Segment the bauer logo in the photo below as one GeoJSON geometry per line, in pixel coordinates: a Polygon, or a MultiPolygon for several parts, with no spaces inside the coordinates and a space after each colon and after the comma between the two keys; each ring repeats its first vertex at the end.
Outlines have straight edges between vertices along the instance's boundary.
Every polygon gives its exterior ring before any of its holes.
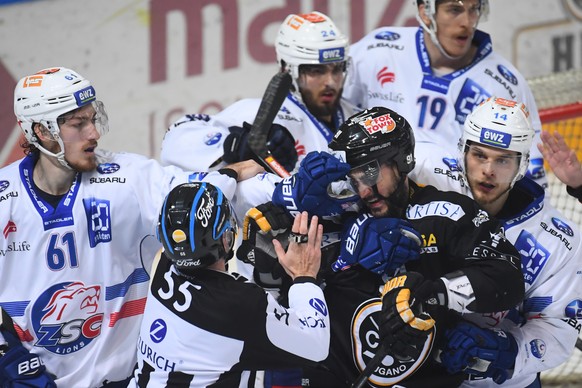
{"type": "Polygon", "coordinates": [[[525,230],[522,231],[515,242],[514,245],[520,254],[521,258],[521,266],[524,279],[525,282],[531,285],[540,273],[545,265],[551,253],[542,245],[537,241],[533,235],[525,230]]]}
{"type": "Polygon", "coordinates": [[[9,181],[3,180],[1,181],[0,182],[0,193],[4,191],[8,188],[10,184],[9,181]]]}
{"type": "Polygon", "coordinates": [[[556,228],[571,237],[574,235],[572,228],[570,226],[560,219],[553,217],[552,222],[556,228]]]}
{"type": "Polygon", "coordinates": [[[400,39],[400,34],[390,31],[384,31],[377,33],[375,36],[376,39],[390,41],[394,41],[400,39]]]}
{"type": "Polygon", "coordinates": [[[511,142],[512,137],[510,134],[504,133],[490,129],[486,128],[482,128],[480,138],[480,142],[483,144],[501,148],[508,148],[511,142]]]}
{"type": "Polygon", "coordinates": [[[167,333],[167,326],[164,320],[160,319],[156,319],[152,324],[150,327],[150,336],[151,340],[155,343],[158,343],[162,341],[165,337],[167,333]]]}
{"type": "Polygon", "coordinates": [[[503,65],[499,65],[498,64],[497,69],[502,76],[508,81],[514,85],[517,85],[518,83],[517,77],[508,69],[504,66],[503,65]]]}
{"type": "Polygon", "coordinates": [[[319,61],[320,63],[324,63],[342,61],[344,60],[344,50],[343,46],[338,48],[333,48],[321,50],[319,50],[319,61]]]}
{"type": "Polygon", "coordinates": [[[96,96],[94,88],[91,86],[87,87],[74,93],[75,98],[77,103],[77,106],[82,106],[96,100],[96,96]]]}
{"type": "Polygon", "coordinates": [[[578,320],[582,319],[582,301],[578,299],[577,299],[570,302],[565,309],[565,315],[570,318],[573,318],[578,320]]]}
{"type": "Polygon", "coordinates": [[[116,163],[102,163],[98,165],[97,170],[99,173],[104,174],[111,174],[116,172],[120,169],[120,165],[116,163]]]}
{"type": "Polygon", "coordinates": [[[79,281],[56,284],[44,291],[33,304],[31,317],[32,325],[38,339],[34,345],[42,347],[53,354],[65,355],[77,352],[90,344],[94,339],[100,335],[104,315],[101,311],[100,304],[101,287],[97,285],[86,285],[79,281]]]}

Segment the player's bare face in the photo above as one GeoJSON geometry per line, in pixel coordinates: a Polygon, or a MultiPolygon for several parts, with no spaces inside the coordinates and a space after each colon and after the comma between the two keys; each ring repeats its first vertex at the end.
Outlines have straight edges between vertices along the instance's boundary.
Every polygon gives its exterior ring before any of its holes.
{"type": "Polygon", "coordinates": [[[329,122],[337,107],[341,96],[345,73],[345,62],[339,62],[322,65],[300,65],[299,72],[298,85],[303,101],[310,112],[317,118],[329,122]]]}
{"type": "Polygon", "coordinates": [[[97,114],[92,104],[90,104],[76,110],[69,115],[63,116],[64,122],[59,123],[60,135],[65,147],[65,159],[74,170],[82,172],[93,171],[97,166],[95,152],[101,135],[97,127],[97,114]]]}
{"type": "Polygon", "coordinates": [[[438,4],[435,19],[437,26],[437,38],[442,47],[450,56],[464,60],[466,55],[473,55],[470,53],[472,41],[480,16],[480,2],[477,0],[462,0],[464,1],[451,0],[438,4]]]}
{"type": "Polygon", "coordinates": [[[479,144],[472,144],[469,148],[465,155],[465,161],[467,172],[467,179],[474,198],[477,203],[487,210],[495,214],[501,209],[507,198],[511,183],[518,171],[520,157],[518,153],[513,151],[508,151],[479,144]]]}
{"type": "Polygon", "coordinates": [[[390,197],[396,190],[401,179],[396,166],[392,165],[381,164],[376,172],[363,168],[350,171],[350,178],[353,186],[371,214],[376,217],[385,217],[389,215],[390,211],[390,204],[386,199],[390,197]],[[376,185],[377,193],[374,189],[374,185],[376,185]]]}

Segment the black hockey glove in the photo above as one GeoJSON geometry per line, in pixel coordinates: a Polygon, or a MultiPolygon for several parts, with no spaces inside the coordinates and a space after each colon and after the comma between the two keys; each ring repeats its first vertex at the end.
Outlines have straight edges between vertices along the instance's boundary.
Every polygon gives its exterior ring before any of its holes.
{"type": "Polygon", "coordinates": [[[394,358],[405,361],[417,359],[420,355],[427,339],[432,334],[435,322],[428,313],[423,312],[423,302],[433,294],[434,287],[432,281],[425,281],[420,273],[408,272],[399,276],[389,279],[385,284],[382,291],[382,312],[380,316],[379,333],[384,346],[394,358]]]}
{"type": "Polygon", "coordinates": [[[249,210],[246,214],[243,224],[243,241],[241,245],[237,250],[237,258],[242,261],[254,265],[254,275],[256,283],[264,287],[276,287],[280,285],[282,277],[285,273],[284,269],[279,263],[272,241],[273,238],[278,238],[284,245],[287,244],[287,239],[293,220],[284,210],[278,207],[271,202],[267,202],[249,210]]]}
{"type": "MultiPolygon", "coordinates": [[[[284,127],[278,124],[272,124],[267,139],[267,148],[275,159],[288,171],[293,171],[298,160],[298,156],[295,147],[295,140],[289,131],[284,127]]],[[[248,138],[251,127],[251,124],[244,122],[242,127],[235,126],[229,127],[230,134],[227,136],[223,144],[223,160],[228,163],[235,163],[241,161],[255,158],[253,153],[248,145],[248,138]]]]}
{"type": "Polygon", "coordinates": [[[31,353],[21,344],[18,338],[6,330],[2,329],[2,335],[9,344],[0,346],[0,387],[5,388],[56,388],[53,378],[47,371],[40,358],[37,354],[31,353]]]}

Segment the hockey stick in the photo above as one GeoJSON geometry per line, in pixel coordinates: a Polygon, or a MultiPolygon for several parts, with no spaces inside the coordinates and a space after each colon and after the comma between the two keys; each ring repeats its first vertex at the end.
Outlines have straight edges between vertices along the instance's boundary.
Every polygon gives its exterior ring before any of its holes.
{"type": "Polygon", "coordinates": [[[267,138],[272,124],[289,91],[292,82],[291,75],[287,72],[278,72],[270,81],[263,95],[260,105],[249,133],[248,144],[250,148],[257,157],[259,162],[269,171],[273,172],[282,177],[286,177],[290,175],[287,171],[271,154],[267,147],[267,138]]]}
{"type": "Polygon", "coordinates": [[[354,382],[350,388],[362,388],[367,386],[368,379],[372,373],[381,362],[388,353],[386,347],[381,343],[380,346],[376,352],[373,358],[367,363],[365,368],[354,382]]]}

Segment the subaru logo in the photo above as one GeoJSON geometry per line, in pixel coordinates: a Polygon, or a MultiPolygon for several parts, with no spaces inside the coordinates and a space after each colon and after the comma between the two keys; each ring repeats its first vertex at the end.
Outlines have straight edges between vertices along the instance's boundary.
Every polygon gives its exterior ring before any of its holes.
{"type": "Polygon", "coordinates": [[[497,69],[502,76],[508,81],[514,85],[517,85],[518,83],[517,77],[508,69],[504,66],[503,65],[499,65],[498,64],[497,69]]]}
{"type": "Polygon", "coordinates": [[[552,222],[556,228],[571,237],[574,235],[572,228],[563,221],[557,218],[553,217],[552,218],[552,222]]]}
{"type": "Polygon", "coordinates": [[[565,309],[565,315],[570,318],[579,319],[577,320],[582,319],[582,301],[578,299],[577,299],[570,302],[565,309]]]}
{"type": "Polygon", "coordinates": [[[97,170],[99,173],[104,174],[110,174],[115,172],[119,170],[120,169],[120,165],[116,163],[102,163],[98,165],[97,170]]]}
{"type": "Polygon", "coordinates": [[[376,34],[375,37],[377,39],[389,41],[394,41],[399,39],[400,38],[400,34],[390,31],[383,31],[376,34]]]}
{"type": "Polygon", "coordinates": [[[1,181],[0,182],[0,192],[2,192],[8,188],[10,184],[9,181],[3,180],[1,181]]]}
{"type": "Polygon", "coordinates": [[[206,135],[207,139],[205,142],[206,145],[210,146],[215,144],[218,143],[222,136],[222,133],[218,132],[216,133],[210,133],[206,135]]]}

